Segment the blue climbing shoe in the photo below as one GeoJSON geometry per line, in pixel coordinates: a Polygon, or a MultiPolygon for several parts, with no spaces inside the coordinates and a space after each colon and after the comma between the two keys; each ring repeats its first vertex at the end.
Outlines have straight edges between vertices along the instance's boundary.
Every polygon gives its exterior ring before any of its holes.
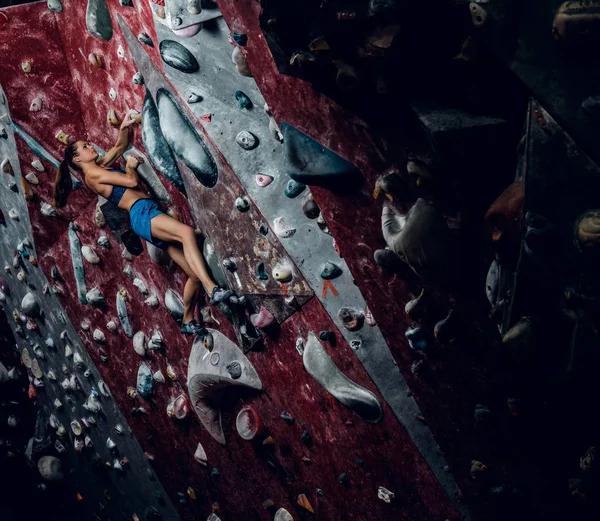
{"type": "Polygon", "coordinates": [[[180,330],[182,334],[186,335],[190,335],[203,336],[209,333],[207,330],[202,324],[200,324],[194,320],[190,320],[192,321],[186,323],[182,323],[180,330]]]}
{"type": "Polygon", "coordinates": [[[220,286],[215,286],[212,291],[210,298],[210,303],[213,305],[226,301],[234,294],[233,291],[219,287],[220,286]]]}

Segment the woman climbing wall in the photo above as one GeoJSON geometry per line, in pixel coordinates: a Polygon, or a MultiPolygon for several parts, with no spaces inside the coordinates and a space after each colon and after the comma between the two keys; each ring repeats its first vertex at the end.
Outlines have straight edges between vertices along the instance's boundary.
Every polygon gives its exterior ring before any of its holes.
{"type": "Polygon", "coordinates": [[[184,315],[181,327],[182,334],[207,335],[207,330],[195,321],[193,311],[197,294],[201,284],[209,296],[212,305],[226,301],[233,295],[233,291],[218,287],[208,274],[205,261],[198,247],[194,230],[190,227],[163,213],[142,188],[139,183],[137,168],[144,160],[132,156],[127,160],[125,173],[109,168],[122,156],[129,144],[129,127],[136,123],[135,112],[129,112],[121,125],[117,142],[104,157],[100,157],[91,143],[84,141],[75,141],[65,149],[64,158],[57,172],[54,188],[54,205],[58,208],[63,208],[72,189],[70,168],[82,172],[87,187],[129,213],[132,229],[140,237],[166,252],[189,275],[183,293],[184,315]]]}

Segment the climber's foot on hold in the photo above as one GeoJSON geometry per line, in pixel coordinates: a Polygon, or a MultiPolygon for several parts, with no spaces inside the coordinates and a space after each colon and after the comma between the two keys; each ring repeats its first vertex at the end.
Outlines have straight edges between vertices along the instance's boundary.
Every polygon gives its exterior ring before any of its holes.
{"type": "Polygon", "coordinates": [[[200,324],[194,320],[192,320],[186,323],[182,323],[180,330],[182,334],[187,335],[193,335],[202,336],[208,334],[207,329],[201,324],[200,324]]]}
{"type": "Polygon", "coordinates": [[[236,305],[243,305],[246,303],[247,299],[245,295],[237,295],[233,294],[229,299],[229,303],[236,305]]]}
{"type": "Polygon", "coordinates": [[[234,294],[233,291],[219,287],[220,286],[215,286],[212,291],[210,298],[210,304],[215,305],[228,300],[234,294]]]}

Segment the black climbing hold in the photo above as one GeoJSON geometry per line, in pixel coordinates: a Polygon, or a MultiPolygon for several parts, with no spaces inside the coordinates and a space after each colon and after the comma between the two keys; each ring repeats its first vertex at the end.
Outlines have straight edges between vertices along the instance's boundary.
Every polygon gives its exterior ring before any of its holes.
{"type": "Polygon", "coordinates": [[[230,258],[225,258],[222,262],[223,267],[232,272],[233,272],[237,270],[237,266],[234,260],[230,258]]]}
{"type": "Polygon", "coordinates": [[[356,464],[360,466],[364,466],[364,461],[361,459],[357,457],[355,460],[356,464]]]}
{"type": "Polygon", "coordinates": [[[319,338],[324,341],[330,342],[333,346],[334,344],[335,346],[336,338],[334,331],[330,330],[324,330],[319,333],[319,338]]]}
{"type": "Polygon", "coordinates": [[[146,90],[142,111],[143,115],[142,134],[142,140],[149,158],[158,171],[184,195],[187,197],[186,191],[182,176],[177,165],[174,155],[165,138],[161,129],[158,111],[150,93],[146,90]]]}
{"type": "Polygon", "coordinates": [[[242,369],[241,364],[237,361],[231,361],[226,367],[226,368],[232,379],[238,379],[241,377],[242,373],[242,369]]]}
{"type": "Polygon", "coordinates": [[[338,478],[339,483],[345,486],[349,484],[349,480],[346,474],[344,473],[342,473],[338,478]]]}
{"type": "Polygon", "coordinates": [[[218,180],[218,170],[215,162],[204,142],[200,137],[192,124],[185,115],[176,98],[168,91],[160,88],[157,94],[157,103],[160,122],[160,127],[167,142],[173,151],[194,174],[200,183],[206,187],[211,188],[215,186],[218,180]]]}
{"type": "Polygon", "coordinates": [[[284,420],[288,425],[290,425],[294,424],[295,420],[294,419],[290,414],[285,411],[280,414],[280,418],[284,420]]]}
{"type": "Polygon", "coordinates": [[[266,271],[265,266],[263,262],[259,262],[256,267],[256,271],[258,279],[263,280],[268,280],[269,277],[266,271]]]}
{"type": "Polygon", "coordinates": [[[160,54],[164,62],[170,66],[184,73],[193,73],[199,70],[199,65],[196,59],[188,49],[176,41],[170,40],[162,40],[159,45],[160,54]]]}
{"type": "Polygon", "coordinates": [[[269,230],[268,226],[264,223],[261,223],[260,227],[259,228],[259,233],[264,236],[268,235],[269,231],[269,230]]]}
{"type": "Polygon", "coordinates": [[[155,507],[151,506],[150,506],[145,510],[144,515],[144,521],[159,521],[163,518],[162,517],[160,513],[155,507]]]}
{"type": "Polygon", "coordinates": [[[212,468],[211,473],[211,477],[216,478],[220,475],[219,471],[215,468],[212,468]]]}
{"type": "Polygon", "coordinates": [[[301,437],[301,441],[308,447],[310,447],[312,444],[312,437],[309,432],[305,430],[302,434],[301,437]]]}
{"type": "Polygon", "coordinates": [[[235,96],[237,103],[239,109],[247,109],[247,110],[251,109],[253,105],[251,100],[250,99],[243,91],[238,90],[235,92],[235,96]]]}
{"type": "Polygon", "coordinates": [[[323,490],[319,488],[315,488],[317,489],[315,490],[318,495],[323,496],[324,494],[323,490]]]}
{"type": "Polygon", "coordinates": [[[284,155],[285,161],[284,166],[285,170],[295,181],[309,185],[315,185],[339,191],[348,191],[356,188],[361,184],[362,178],[360,170],[347,161],[290,125],[284,122],[281,126],[284,140],[284,155]]]}
{"type": "Polygon", "coordinates": [[[303,212],[307,218],[312,219],[316,219],[320,214],[320,209],[317,204],[310,193],[309,196],[303,201],[302,208],[303,212]]]}
{"type": "Polygon", "coordinates": [[[237,197],[235,201],[235,205],[238,211],[243,212],[241,213],[248,211],[250,208],[250,204],[247,198],[248,197],[242,196],[244,197],[237,197]]]}
{"type": "Polygon", "coordinates": [[[241,46],[245,46],[247,42],[248,39],[246,34],[242,33],[232,32],[231,37],[234,41],[236,43],[241,46]]]}
{"type": "Polygon", "coordinates": [[[334,279],[338,277],[342,274],[342,270],[335,264],[327,260],[321,267],[320,275],[322,279],[326,280],[330,280],[334,279]]]}
{"type": "Polygon", "coordinates": [[[147,33],[141,32],[138,36],[138,40],[143,44],[152,47],[154,47],[153,41],[147,33]]]}
{"type": "Polygon", "coordinates": [[[289,198],[294,198],[301,194],[305,190],[306,186],[305,184],[297,182],[293,180],[289,180],[284,191],[285,196],[289,198]]]}
{"type": "Polygon", "coordinates": [[[88,0],[86,12],[86,26],[89,33],[96,37],[103,39],[107,41],[111,39],[113,35],[113,27],[109,9],[106,0],[88,0]]]}

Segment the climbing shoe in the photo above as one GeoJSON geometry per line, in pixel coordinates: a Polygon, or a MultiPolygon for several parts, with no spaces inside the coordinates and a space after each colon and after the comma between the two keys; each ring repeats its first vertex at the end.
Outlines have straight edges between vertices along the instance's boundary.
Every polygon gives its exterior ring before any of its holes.
{"type": "Polygon", "coordinates": [[[233,291],[219,287],[220,286],[215,286],[212,291],[210,298],[210,303],[213,305],[226,301],[234,294],[233,291]]]}
{"type": "Polygon", "coordinates": [[[208,334],[207,329],[201,324],[200,324],[194,320],[186,323],[182,323],[180,330],[182,334],[187,335],[191,335],[202,336],[208,334]]]}

